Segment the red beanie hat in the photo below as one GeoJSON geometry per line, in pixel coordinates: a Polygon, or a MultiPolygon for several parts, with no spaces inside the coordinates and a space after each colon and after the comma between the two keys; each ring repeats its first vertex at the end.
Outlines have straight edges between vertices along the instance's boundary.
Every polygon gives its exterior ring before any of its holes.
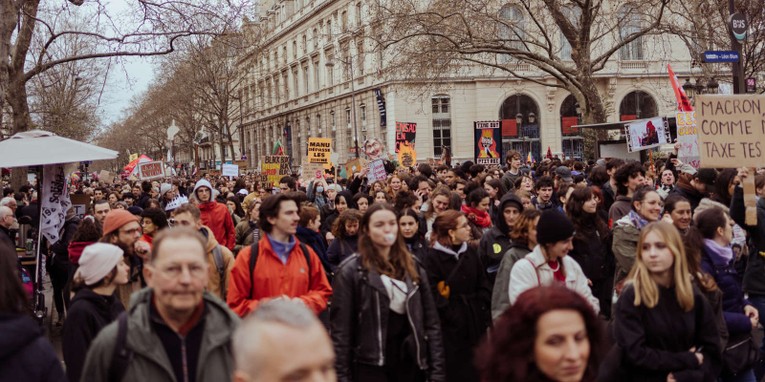
{"type": "Polygon", "coordinates": [[[117,230],[121,227],[131,222],[139,222],[139,218],[126,210],[120,209],[114,209],[108,212],[104,220],[103,229],[103,237],[117,230]]]}

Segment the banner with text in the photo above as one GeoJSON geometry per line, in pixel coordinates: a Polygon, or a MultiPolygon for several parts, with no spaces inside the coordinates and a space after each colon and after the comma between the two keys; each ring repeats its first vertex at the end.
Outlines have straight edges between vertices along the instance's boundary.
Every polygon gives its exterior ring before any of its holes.
{"type": "Polygon", "coordinates": [[[474,121],[474,143],[475,163],[485,165],[500,165],[502,161],[501,152],[502,148],[501,141],[501,121],[474,121]]]}
{"type": "Polygon", "coordinates": [[[43,179],[41,183],[42,194],[41,203],[41,232],[49,242],[49,244],[54,244],[59,240],[62,227],[65,221],[66,212],[72,205],[66,183],[66,177],[63,164],[44,165],[43,174],[43,179]]]}
{"type": "Polygon", "coordinates": [[[406,122],[396,122],[396,130],[395,151],[397,154],[399,164],[406,167],[415,166],[417,158],[415,149],[416,127],[416,123],[406,122]]]}
{"type": "Polygon", "coordinates": [[[326,164],[330,162],[330,155],[332,151],[332,139],[330,138],[308,137],[308,146],[307,157],[309,163],[315,163],[326,164]]]}
{"type": "Polygon", "coordinates": [[[138,164],[138,174],[140,180],[150,180],[162,178],[165,176],[164,171],[164,165],[162,161],[152,161],[150,162],[144,162],[138,164]]]}
{"type": "Polygon", "coordinates": [[[765,114],[765,96],[743,95],[699,95],[696,104],[696,110],[698,141],[701,167],[710,168],[719,168],[755,167],[762,166],[765,162],[765,114]]]}
{"type": "Polygon", "coordinates": [[[698,137],[695,116],[695,112],[678,112],[676,116],[677,134],[677,143],[679,144],[678,157],[679,160],[690,165],[695,168],[699,168],[700,160],[699,156],[698,137]]]}
{"type": "Polygon", "coordinates": [[[267,188],[276,185],[278,186],[279,180],[284,176],[290,174],[290,161],[289,156],[283,155],[266,155],[262,165],[261,176],[265,176],[265,181],[267,188]]]}

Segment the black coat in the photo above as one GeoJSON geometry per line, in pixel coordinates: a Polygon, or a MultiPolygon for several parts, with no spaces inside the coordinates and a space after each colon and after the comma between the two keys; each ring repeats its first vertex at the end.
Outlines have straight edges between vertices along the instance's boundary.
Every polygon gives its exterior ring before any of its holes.
{"type": "MultiPolygon", "coordinates": [[[[341,264],[334,278],[333,287],[334,292],[330,312],[331,334],[337,357],[336,364],[338,381],[350,381],[352,377],[352,368],[354,363],[378,366],[386,365],[384,345],[387,334],[390,301],[379,272],[363,269],[358,255],[353,255],[341,264]]],[[[417,365],[428,374],[429,381],[445,381],[445,376],[441,330],[437,313],[425,270],[418,266],[420,282],[416,283],[407,277],[406,281],[408,288],[406,311],[411,327],[413,338],[408,338],[406,342],[411,342],[418,356],[417,365]]]]}
{"type": "Polygon", "coordinates": [[[38,324],[26,315],[16,314],[0,313],[0,365],[0,382],[34,382],[43,381],[58,382],[67,380],[61,365],[51,344],[38,324]]]}
{"type": "Polygon", "coordinates": [[[62,353],[67,366],[67,376],[70,381],[79,381],[89,345],[104,326],[115,320],[124,309],[122,303],[113,296],[102,296],[87,288],[83,288],[73,297],[62,332],[62,353]]]}
{"type": "Polygon", "coordinates": [[[721,365],[721,345],[714,314],[707,300],[695,286],[694,289],[694,308],[689,312],[685,312],[679,305],[675,296],[675,289],[659,287],[659,304],[653,308],[634,305],[635,292],[632,285],[626,286],[615,307],[614,333],[616,344],[611,353],[620,353],[620,357],[609,356],[610,362],[605,362],[600,371],[618,368],[621,372],[620,381],[647,381],[665,382],[669,373],[673,373],[678,382],[689,381],[715,381],[721,365]],[[688,350],[694,346],[703,353],[703,364],[699,365],[696,356],[688,350]],[[618,366],[613,364],[613,359],[621,359],[618,366]]]}
{"type": "Polygon", "coordinates": [[[328,271],[335,272],[338,266],[347,258],[351,255],[357,252],[358,244],[358,236],[354,235],[354,236],[343,238],[335,238],[329,246],[327,250],[327,256],[331,269],[328,271]]]}
{"type": "Polygon", "coordinates": [[[473,350],[485,333],[491,322],[490,310],[491,292],[486,273],[475,249],[467,245],[467,250],[459,255],[460,261],[453,254],[432,248],[423,261],[423,265],[428,274],[429,281],[441,322],[447,366],[447,381],[478,381],[478,375],[473,365],[473,350]],[[448,299],[439,292],[438,285],[441,281],[447,284],[450,291],[448,299]]]}

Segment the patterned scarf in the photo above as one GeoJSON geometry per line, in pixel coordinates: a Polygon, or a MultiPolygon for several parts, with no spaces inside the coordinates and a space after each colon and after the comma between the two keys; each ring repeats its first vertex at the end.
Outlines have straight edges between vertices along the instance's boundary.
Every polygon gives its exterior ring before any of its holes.
{"type": "Polygon", "coordinates": [[[650,222],[642,217],[636,212],[632,210],[628,213],[629,219],[636,228],[640,230],[648,224],[650,223],[650,222]]]}

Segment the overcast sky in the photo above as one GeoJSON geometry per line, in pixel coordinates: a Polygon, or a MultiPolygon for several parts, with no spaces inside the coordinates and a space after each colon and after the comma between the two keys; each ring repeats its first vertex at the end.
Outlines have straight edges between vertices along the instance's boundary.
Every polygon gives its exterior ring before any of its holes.
{"type": "Polygon", "coordinates": [[[104,89],[104,93],[101,99],[100,105],[102,125],[107,126],[112,123],[119,121],[122,117],[122,111],[130,105],[130,101],[133,97],[145,92],[154,79],[154,72],[151,60],[143,58],[135,57],[125,59],[124,67],[119,67],[111,70],[104,89]]]}

